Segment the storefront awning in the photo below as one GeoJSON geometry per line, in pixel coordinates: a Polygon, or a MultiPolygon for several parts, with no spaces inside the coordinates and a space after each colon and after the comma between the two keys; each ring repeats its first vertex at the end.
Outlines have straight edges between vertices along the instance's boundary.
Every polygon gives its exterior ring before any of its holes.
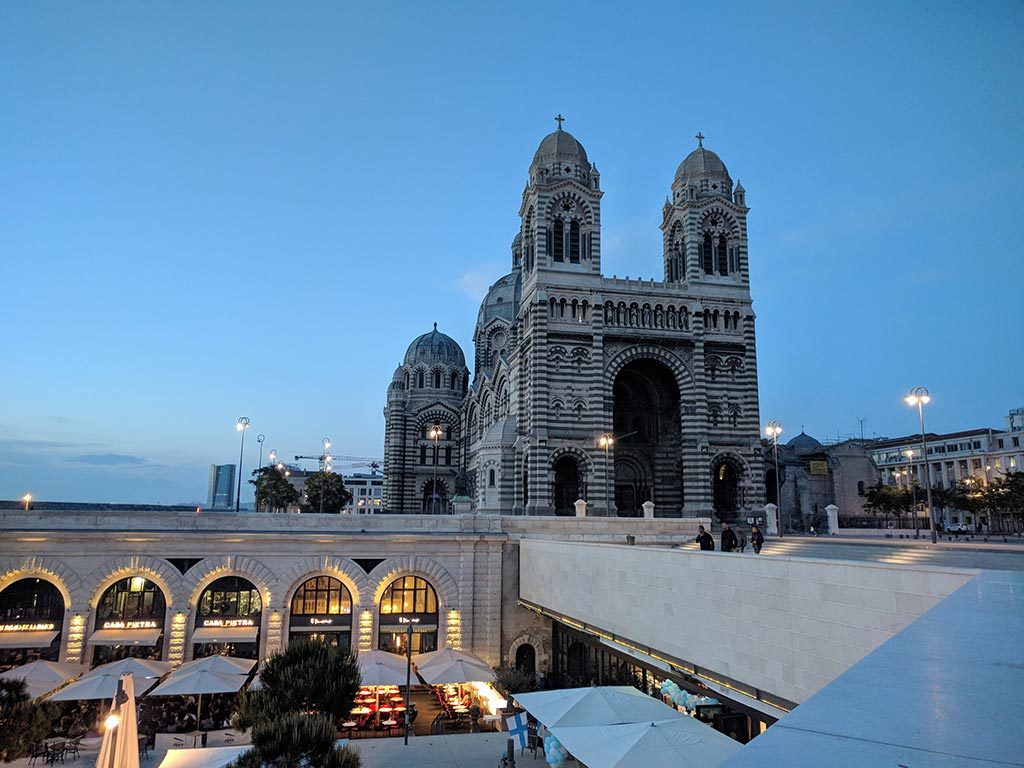
{"type": "Polygon", "coordinates": [[[42,648],[49,647],[55,638],[60,633],[57,631],[25,631],[23,632],[6,632],[0,633],[0,648],[42,648]]]}
{"type": "Polygon", "coordinates": [[[192,633],[192,643],[228,643],[255,642],[257,638],[259,629],[257,626],[243,626],[241,627],[206,627],[198,628],[192,633]]]}
{"type": "Polygon", "coordinates": [[[122,645],[151,646],[156,645],[162,633],[162,628],[142,628],[140,629],[103,629],[95,631],[88,640],[88,644],[105,646],[122,645]]]}

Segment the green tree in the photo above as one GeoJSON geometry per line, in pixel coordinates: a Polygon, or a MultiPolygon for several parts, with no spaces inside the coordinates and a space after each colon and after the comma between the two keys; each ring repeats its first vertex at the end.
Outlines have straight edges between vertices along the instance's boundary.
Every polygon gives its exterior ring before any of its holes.
{"type": "Polygon", "coordinates": [[[323,513],[337,514],[352,497],[351,492],[346,489],[341,476],[331,472],[317,472],[307,477],[305,485],[306,501],[302,508],[303,512],[319,512],[321,508],[321,493],[323,496],[323,513]]]}
{"type": "Polygon", "coordinates": [[[261,720],[253,725],[250,732],[252,748],[243,754],[232,763],[232,768],[293,768],[297,766],[312,768],[359,768],[361,764],[359,753],[350,747],[335,748],[336,725],[328,716],[290,712],[272,720],[261,720]]]}
{"type": "Polygon", "coordinates": [[[506,697],[511,696],[517,693],[529,692],[536,688],[536,680],[535,675],[524,671],[517,667],[513,667],[506,664],[503,664],[495,669],[495,687],[506,697]]]}
{"type": "Polygon", "coordinates": [[[913,497],[910,491],[883,484],[880,482],[865,491],[865,499],[864,508],[875,515],[881,514],[887,519],[890,514],[895,516],[898,521],[902,515],[910,511],[913,503],[913,497]]]}
{"type": "Polygon", "coordinates": [[[12,761],[29,755],[32,743],[40,741],[50,735],[51,727],[58,714],[58,707],[50,702],[33,701],[29,695],[24,680],[0,679],[0,762],[12,761]]]}
{"type": "Polygon", "coordinates": [[[287,480],[286,476],[274,466],[268,466],[257,469],[252,472],[254,479],[249,481],[255,488],[256,507],[257,511],[282,511],[299,502],[301,495],[297,488],[287,480]]]}

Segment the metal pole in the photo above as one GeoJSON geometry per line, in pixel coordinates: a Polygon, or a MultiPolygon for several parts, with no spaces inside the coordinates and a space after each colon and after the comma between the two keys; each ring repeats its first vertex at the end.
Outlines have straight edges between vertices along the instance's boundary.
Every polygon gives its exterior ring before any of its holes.
{"type": "Polygon", "coordinates": [[[780,488],[780,478],[777,447],[778,449],[777,440],[778,431],[773,433],[773,449],[775,469],[776,473],[775,477],[777,510],[778,516],[778,528],[779,538],[783,537],[783,527],[782,502],[780,488]]]}
{"type": "Polygon", "coordinates": [[[439,458],[439,430],[435,424],[434,435],[435,448],[432,487],[432,514],[437,514],[438,499],[437,484],[437,469],[439,458]]]}
{"type": "Polygon", "coordinates": [[[921,436],[921,441],[922,459],[925,469],[926,495],[928,511],[928,518],[930,523],[932,544],[937,543],[937,537],[932,500],[930,472],[930,465],[927,459],[923,410],[923,402],[919,397],[918,402],[921,436]]]}
{"type": "Polygon", "coordinates": [[[245,426],[241,430],[240,459],[239,458],[237,485],[236,502],[236,513],[240,513],[240,498],[242,474],[242,466],[244,450],[244,444],[245,426]]]}
{"type": "Polygon", "coordinates": [[[410,623],[407,629],[407,647],[406,651],[407,659],[407,670],[405,700],[405,715],[404,746],[408,745],[410,719],[410,703],[411,681],[411,658],[412,654],[411,650],[412,636],[412,624],[410,623]]]}
{"type": "Polygon", "coordinates": [[[919,516],[916,507],[916,499],[913,486],[912,477],[912,465],[913,453],[908,451],[907,484],[910,494],[911,510],[914,517],[915,529],[915,539],[920,538],[919,525],[919,516]]]}
{"type": "Polygon", "coordinates": [[[606,499],[608,507],[608,515],[611,516],[613,507],[613,503],[610,479],[611,473],[609,462],[609,445],[606,438],[604,447],[606,458],[605,469],[606,491],[606,499]]]}

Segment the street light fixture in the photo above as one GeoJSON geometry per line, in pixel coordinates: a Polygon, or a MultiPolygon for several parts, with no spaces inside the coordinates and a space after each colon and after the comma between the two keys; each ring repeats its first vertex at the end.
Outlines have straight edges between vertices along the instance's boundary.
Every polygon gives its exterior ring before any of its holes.
{"type": "Polygon", "coordinates": [[[775,469],[775,481],[777,516],[778,514],[778,535],[783,538],[783,529],[782,502],[780,490],[780,477],[778,455],[778,436],[783,431],[781,425],[778,421],[770,421],[765,430],[767,436],[771,437],[773,441],[773,453],[775,469]]]}
{"type": "Polygon", "coordinates": [[[615,442],[612,433],[604,433],[598,439],[598,446],[604,450],[605,456],[605,464],[604,468],[605,482],[606,500],[609,516],[613,507],[613,503],[610,478],[611,474],[611,468],[609,464],[609,451],[615,442]]]}
{"type": "Polygon", "coordinates": [[[236,429],[241,433],[240,452],[240,457],[238,467],[237,489],[236,498],[236,513],[240,513],[240,497],[242,477],[242,466],[244,451],[244,441],[245,431],[249,428],[250,420],[248,417],[240,417],[236,423],[236,429]]]}
{"type": "Polygon", "coordinates": [[[905,449],[902,454],[906,457],[908,463],[905,469],[907,488],[911,495],[910,500],[911,508],[914,519],[915,531],[915,538],[919,538],[919,518],[917,513],[913,479],[913,458],[916,452],[912,449],[905,449]]]}
{"type": "Polygon", "coordinates": [[[330,471],[330,463],[331,457],[328,453],[331,443],[331,439],[325,436],[322,440],[322,446],[323,450],[320,458],[321,462],[321,473],[320,494],[319,513],[323,514],[325,490],[326,488],[325,477],[326,473],[330,471]]]}
{"type": "Polygon", "coordinates": [[[263,468],[262,459],[262,453],[263,449],[262,446],[266,436],[261,433],[256,436],[256,439],[259,444],[259,468],[263,468]]]}
{"type": "Polygon", "coordinates": [[[428,438],[434,441],[434,464],[432,484],[431,503],[431,514],[437,514],[437,504],[439,496],[437,489],[437,469],[439,461],[439,441],[443,433],[443,429],[439,423],[435,423],[427,432],[428,438]]]}
{"type": "Polygon", "coordinates": [[[269,453],[268,456],[269,463],[272,464],[276,463],[277,451],[272,449],[269,453]]]}
{"type": "Polygon", "coordinates": [[[916,406],[919,412],[922,463],[924,464],[925,474],[926,495],[932,543],[937,543],[937,536],[931,489],[930,466],[927,456],[923,407],[931,401],[929,390],[925,387],[915,387],[904,399],[907,404],[912,407],[916,406]]]}
{"type": "Polygon", "coordinates": [[[21,498],[25,505],[25,512],[29,511],[29,507],[33,497],[31,493],[27,493],[21,498]]]}

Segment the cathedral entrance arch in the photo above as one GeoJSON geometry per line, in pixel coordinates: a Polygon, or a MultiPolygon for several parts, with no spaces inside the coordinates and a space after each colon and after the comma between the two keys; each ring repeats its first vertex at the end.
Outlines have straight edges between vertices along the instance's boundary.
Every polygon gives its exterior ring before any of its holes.
{"type": "Polygon", "coordinates": [[[563,455],[555,461],[553,466],[554,476],[554,504],[556,516],[575,516],[575,502],[581,498],[580,477],[579,465],[573,456],[563,455]]]}
{"type": "Polygon", "coordinates": [[[528,643],[524,643],[516,649],[515,658],[515,667],[526,674],[534,675],[536,671],[536,653],[533,645],[528,643]]]}
{"type": "Polygon", "coordinates": [[[615,500],[619,516],[641,516],[643,503],[649,500],[661,509],[676,512],[682,509],[681,444],[681,420],[680,391],[673,372],[664,364],[654,359],[640,358],[627,363],[618,373],[613,384],[613,424],[615,441],[615,500]]]}
{"type": "Polygon", "coordinates": [[[425,514],[444,514],[447,510],[447,489],[444,482],[440,480],[428,480],[424,486],[421,511],[425,514]]]}
{"type": "Polygon", "coordinates": [[[717,459],[713,465],[712,487],[713,493],[713,504],[716,515],[721,522],[733,522],[741,502],[739,488],[741,473],[741,469],[735,461],[724,457],[717,459]]]}

